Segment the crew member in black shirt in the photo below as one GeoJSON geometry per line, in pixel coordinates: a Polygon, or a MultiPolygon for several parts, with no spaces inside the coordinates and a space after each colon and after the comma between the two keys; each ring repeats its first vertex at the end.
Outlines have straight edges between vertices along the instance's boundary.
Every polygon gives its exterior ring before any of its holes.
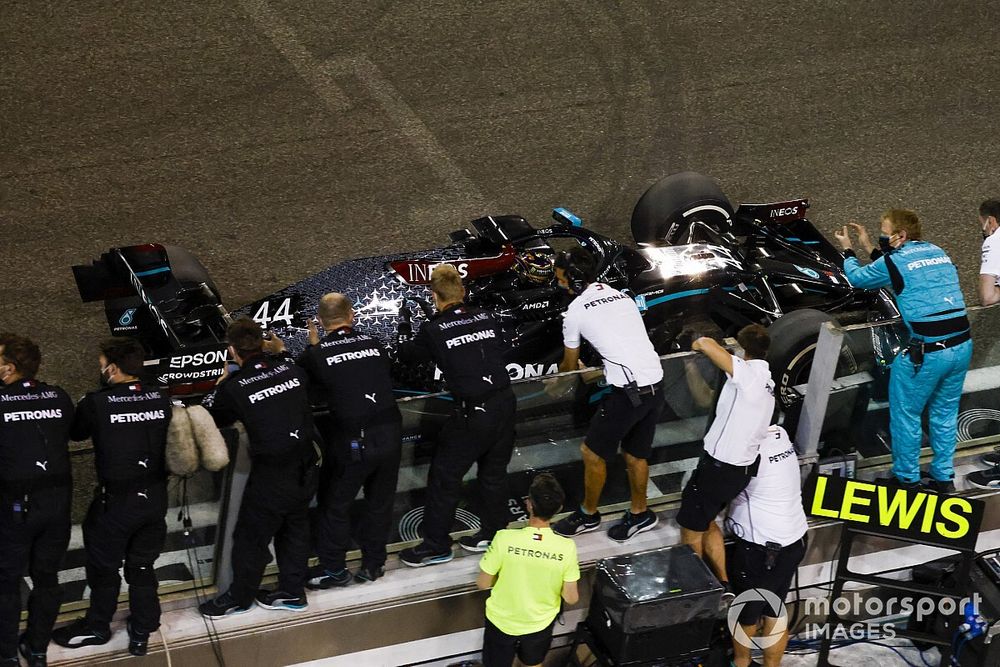
{"type": "MultiPolygon", "coordinates": [[[[250,611],[255,601],[263,608],[296,611],[307,609],[304,585],[307,577],[309,550],[308,504],[316,489],[318,456],[314,441],[314,428],[304,372],[286,357],[265,355],[265,344],[260,326],[252,320],[244,317],[230,324],[227,330],[229,352],[241,368],[221,378],[215,391],[204,401],[219,426],[227,426],[241,420],[248,435],[251,469],[234,529],[232,555],[233,581],[228,591],[200,606],[201,613],[210,618],[250,611]],[[268,547],[273,537],[279,571],[278,588],[273,591],[258,590],[266,567],[272,558],[268,547]]],[[[281,342],[273,339],[274,350],[281,342]]]]}
{"type": "Polygon", "coordinates": [[[306,585],[313,590],[346,585],[352,580],[345,558],[351,543],[349,510],[360,489],[364,489],[366,508],[361,521],[358,539],[362,552],[362,564],[353,580],[370,583],[383,575],[401,454],[401,417],[393,396],[390,361],[383,345],[370,335],[354,329],[354,313],[351,302],[341,293],[329,293],[319,301],[318,318],[325,334],[321,340],[315,322],[309,321],[310,345],[296,361],[307,373],[312,386],[320,390],[330,412],[329,431],[323,434],[328,448],[324,459],[333,471],[320,490],[321,511],[316,527],[315,544],[320,563],[306,585]]]}
{"type": "Polygon", "coordinates": [[[423,543],[401,551],[400,558],[404,564],[414,567],[443,563],[452,559],[450,530],[460,498],[463,477],[474,463],[478,463],[478,481],[483,497],[481,528],[475,535],[460,538],[460,545],[468,551],[485,552],[497,531],[506,527],[509,518],[506,472],[513,448],[516,401],[504,363],[504,353],[499,325],[490,313],[464,304],[465,290],[457,269],[449,264],[441,264],[432,271],[431,290],[438,313],[423,325],[413,340],[406,340],[408,331],[400,330],[399,357],[405,361],[432,361],[438,366],[455,401],[455,411],[442,428],[430,468],[423,522],[423,543]]]}
{"type": "Polygon", "coordinates": [[[60,591],[57,574],[70,539],[71,482],[68,443],[73,414],[73,403],[63,389],[35,380],[41,357],[37,345],[22,336],[0,333],[0,509],[0,665],[18,666],[18,646],[30,667],[45,667],[47,647],[60,606],[60,591]],[[32,588],[29,595],[27,629],[19,639],[18,632],[21,610],[20,580],[26,569],[32,578],[32,588]]]}
{"type": "Polygon", "coordinates": [[[167,434],[172,408],[167,391],[140,381],[144,357],[143,347],[134,339],[115,338],[101,344],[99,359],[103,388],[89,393],[78,403],[71,436],[75,441],[92,438],[98,486],[83,525],[87,581],[91,590],[90,605],[85,617],[54,632],[53,639],[60,645],[70,648],[107,643],[111,639],[110,623],[116,610],[121,581],[119,570],[124,562],[125,579],[129,585],[130,616],[127,625],[130,640],[129,651],[136,656],[146,654],[149,635],[159,627],[160,612],[154,563],[159,556],[165,542],[167,501],[165,454],[167,434]]]}

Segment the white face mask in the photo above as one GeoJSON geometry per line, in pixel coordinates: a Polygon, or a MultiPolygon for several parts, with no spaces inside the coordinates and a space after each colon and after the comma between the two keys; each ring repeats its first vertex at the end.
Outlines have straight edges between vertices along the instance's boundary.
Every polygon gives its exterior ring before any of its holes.
{"type": "Polygon", "coordinates": [[[101,384],[106,386],[111,384],[111,378],[113,374],[106,373],[113,363],[108,365],[100,369],[100,380],[101,384]]]}

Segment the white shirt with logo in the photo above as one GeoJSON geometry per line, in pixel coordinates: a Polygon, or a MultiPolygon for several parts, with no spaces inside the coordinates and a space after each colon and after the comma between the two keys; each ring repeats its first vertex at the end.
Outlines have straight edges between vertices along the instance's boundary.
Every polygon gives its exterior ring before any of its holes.
{"type": "Polygon", "coordinates": [[[768,542],[774,542],[786,547],[801,539],[808,529],[807,520],[801,500],[801,483],[799,463],[794,447],[784,429],[779,426],[770,426],[760,448],[761,461],[757,476],[752,478],[746,489],[731,502],[729,516],[734,534],[747,541],[762,545],[768,542]]]}
{"type": "Polygon", "coordinates": [[[983,241],[982,249],[980,275],[990,275],[997,279],[997,284],[1000,285],[1000,233],[995,232],[983,241]]]}
{"type": "Polygon", "coordinates": [[[729,375],[721,391],[714,419],[704,438],[704,451],[717,460],[736,466],[752,465],[757,456],[760,443],[764,440],[774,409],[774,386],[768,362],[756,359],[748,360],[733,356],[733,373],[729,375]]]}
{"type": "Polygon", "coordinates": [[[603,283],[592,283],[571,302],[564,316],[563,327],[564,345],[569,348],[580,348],[581,337],[590,343],[604,359],[604,371],[607,382],[617,387],[623,387],[633,380],[641,387],[658,384],[663,378],[662,366],[646,331],[645,325],[634,301],[623,293],[603,283]]]}

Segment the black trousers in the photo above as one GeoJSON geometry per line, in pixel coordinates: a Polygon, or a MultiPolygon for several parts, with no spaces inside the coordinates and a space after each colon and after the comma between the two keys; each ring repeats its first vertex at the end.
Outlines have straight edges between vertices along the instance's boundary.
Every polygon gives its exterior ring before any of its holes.
{"type": "Polygon", "coordinates": [[[442,428],[429,472],[423,523],[423,536],[427,545],[445,552],[451,545],[450,530],[461,495],[462,479],[474,463],[478,463],[478,483],[482,494],[483,506],[481,525],[486,537],[491,539],[498,530],[505,528],[510,518],[507,487],[507,466],[511,457],[515,435],[515,423],[516,400],[512,391],[508,390],[492,396],[482,404],[459,406],[442,428]]]}
{"type": "Polygon", "coordinates": [[[304,596],[304,586],[307,576],[310,541],[308,506],[318,482],[314,474],[303,472],[303,465],[295,464],[276,468],[254,463],[244,492],[234,531],[232,556],[233,580],[230,592],[240,605],[250,605],[256,596],[266,567],[272,559],[269,546],[273,538],[279,574],[279,590],[295,596],[304,596]]]}
{"type": "Polygon", "coordinates": [[[0,660],[17,657],[18,633],[22,607],[20,580],[26,570],[32,578],[32,589],[27,602],[28,613],[27,639],[32,651],[42,652],[46,650],[61,601],[61,592],[57,576],[70,540],[70,486],[32,493],[29,499],[29,512],[15,511],[15,500],[4,497],[0,506],[0,660]]]}
{"type": "Polygon", "coordinates": [[[166,536],[167,491],[165,482],[158,482],[143,490],[101,495],[99,488],[83,522],[83,534],[86,556],[86,575],[91,594],[86,620],[91,629],[110,633],[110,623],[116,610],[121,584],[119,570],[124,563],[125,579],[129,586],[130,621],[137,632],[151,633],[159,627],[160,609],[154,563],[162,551],[166,536]]]}
{"type": "Polygon", "coordinates": [[[343,433],[334,434],[329,440],[331,444],[327,452],[333,473],[320,490],[320,512],[316,527],[316,552],[322,565],[328,570],[334,571],[346,567],[346,551],[351,547],[350,510],[359,490],[363,489],[366,507],[359,526],[357,538],[362,551],[363,565],[373,567],[382,567],[387,559],[386,545],[390,535],[392,515],[401,456],[401,421],[394,420],[366,427],[359,461],[352,454],[350,444],[351,436],[343,433]]]}

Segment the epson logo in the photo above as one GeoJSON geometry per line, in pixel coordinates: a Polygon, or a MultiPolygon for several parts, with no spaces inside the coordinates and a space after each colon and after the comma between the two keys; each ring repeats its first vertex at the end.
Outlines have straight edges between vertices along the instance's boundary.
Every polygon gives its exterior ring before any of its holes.
{"type": "Polygon", "coordinates": [[[543,301],[541,302],[529,303],[522,306],[522,310],[544,309],[548,307],[550,303],[549,301],[543,301]]]}
{"type": "Polygon", "coordinates": [[[178,369],[190,366],[198,366],[225,363],[227,354],[225,349],[172,357],[169,364],[170,368],[178,369]]]}
{"type": "Polygon", "coordinates": [[[793,216],[798,214],[799,207],[795,206],[797,207],[792,207],[775,209],[771,210],[770,217],[774,218],[778,217],[793,216]]]}

